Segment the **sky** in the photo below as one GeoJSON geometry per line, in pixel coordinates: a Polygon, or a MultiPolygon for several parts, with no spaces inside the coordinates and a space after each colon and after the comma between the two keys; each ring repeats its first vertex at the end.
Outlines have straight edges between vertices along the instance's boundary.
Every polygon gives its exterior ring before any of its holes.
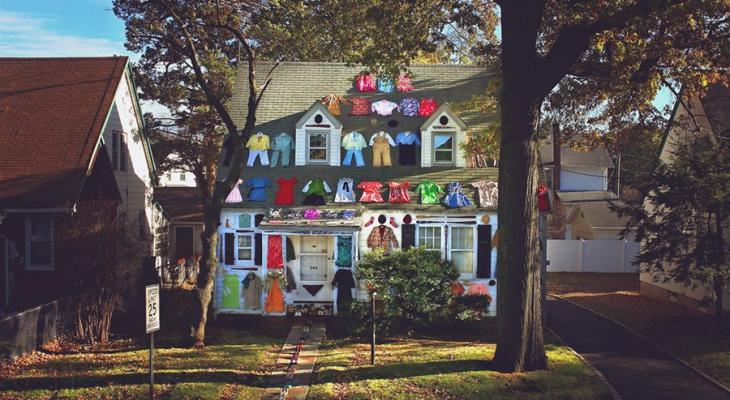
{"type": "MultiPolygon", "coordinates": [[[[137,56],[124,48],[125,35],[123,22],[115,17],[111,10],[112,0],[0,0],[0,57],[82,56],[96,56],[127,55],[134,60],[137,56]]],[[[660,109],[674,101],[673,96],[669,90],[663,89],[655,100],[655,105],[660,109]]],[[[156,113],[160,111],[155,105],[143,104],[143,108],[147,108],[156,113]]]]}

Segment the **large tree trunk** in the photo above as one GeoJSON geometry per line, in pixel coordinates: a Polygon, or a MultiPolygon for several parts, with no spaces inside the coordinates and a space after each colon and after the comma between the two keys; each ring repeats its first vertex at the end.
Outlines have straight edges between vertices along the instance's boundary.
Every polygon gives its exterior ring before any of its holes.
{"type": "Polygon", "coordinates": [[[501,103],[501,115],[502,131],[499,172],[500,192],[499,221],[500,239],[498,251],[497,292],[498,331],[499,335],[494,361],[496,369],[507,372],[547,369],[542,320],[541,281],[536,195],[538,179],[538,145],[536,130],[542,97],[537,94],[535,82],[536,70],[535,45],[542,9],[524,9],[511,3],[502,8],[503,35],[502,62],[503,89],[501,103]]]}
{"type": "Polygon", "coordinates": [[[218,233],[218,227],[220,218],[221,210],[220,206],[212,205],[206,210],[205,215],[204,230],[201,235],[203,251],[195,294],[198,317],[193,331],[194,347],[199,348],[204,346],[205,333],[205,329],[207,321],[207,315],[212,295],[218,263],[217,255],[218,233]]]}

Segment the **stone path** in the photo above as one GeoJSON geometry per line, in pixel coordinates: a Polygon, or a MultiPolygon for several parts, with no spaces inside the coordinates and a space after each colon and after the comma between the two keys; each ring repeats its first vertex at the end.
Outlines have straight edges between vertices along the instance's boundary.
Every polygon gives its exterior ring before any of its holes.
{"type": "Polygon", "coordinates": [[[567,301],[553,297],[548,297],[548,326],[571,347],[580,354],[594,367],[604,375],[623,400],[674,400],[702,399],[707,400],[730,399],[730,395],[682,364],[676,361],[650,344],[646,340],[611,321],[567,301]]]}
{"type": "Polygon", "coordinates": [[[325,333],[325,324],[317,323],[310,325],[294,325],[287,337],[277,360],[276,368],[268,380],[263,400],[305,400],[306,398],[312,372],[315,364],[319,346],[325,333]]]}

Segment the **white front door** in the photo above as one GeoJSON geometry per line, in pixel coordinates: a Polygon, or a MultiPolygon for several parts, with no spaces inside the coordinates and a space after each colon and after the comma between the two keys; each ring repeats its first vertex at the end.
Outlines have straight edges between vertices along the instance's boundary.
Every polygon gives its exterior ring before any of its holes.
{"type": "Polygon", "coordinates": [[[331,279],[331,259],[329,246],[330,238],[326,236],[301,236],[301,243],[299,278],[297,301],[332,301],[331,290],[329,283],[331,279]]]}

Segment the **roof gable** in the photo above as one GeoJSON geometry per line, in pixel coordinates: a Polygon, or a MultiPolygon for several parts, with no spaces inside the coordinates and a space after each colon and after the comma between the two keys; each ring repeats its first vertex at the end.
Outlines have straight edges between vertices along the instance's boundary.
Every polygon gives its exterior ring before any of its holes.
{"type": "Polygon", "coordinates": [[[127,57],[100,57],[96,58],[0,58],[0,146],[3,150],[0,154],[0,208],[43,208],[72,207],[81,192],[84,179],[90,172],[94,153],[112,107],[117,89],[127,67],[127,57]]]}
{"type": "Polygon", "coordinates": [[[445,102],[439,106],[435,112],[428,117],[421,127],[421,131],[432,127],[441,117],[445,115],[449,118],[449,122],[453,122],[462,130],[466,130],[467,126],[461,118],[453,112],[449,104],[445,102]]]}
{"type": "Polygon", "coordinates": [[[306,113],[296,122],[294,127],[297,129],[301,129],[310,119],[318,113],[322,114],[324,118],[330,121],[331,124],[333,124],[335,129],[339,129],[343,126],[341,122],[319,101],[315,101],[306,113]]]}

